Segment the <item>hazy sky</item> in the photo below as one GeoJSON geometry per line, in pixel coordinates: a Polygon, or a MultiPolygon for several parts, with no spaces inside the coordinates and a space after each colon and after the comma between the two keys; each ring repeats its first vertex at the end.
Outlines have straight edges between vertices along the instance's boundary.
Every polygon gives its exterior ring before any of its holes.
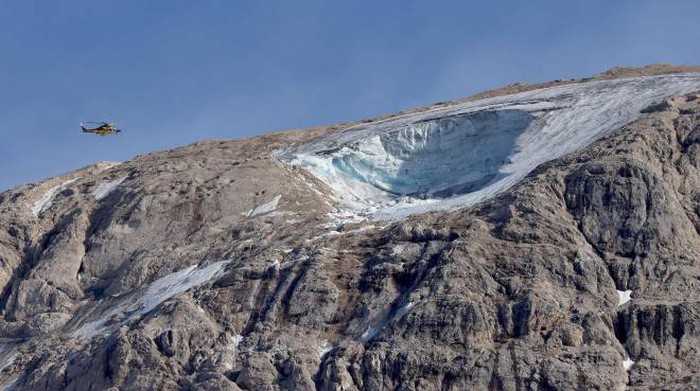
{"type": "Polygon", "coordinates": [[[652,63],[700,64],[700,0],[513,1],[309,0],[283,1],[185,0],[5,0],[0,3],[0,191],[11,186],[52,176],[103,160],[126,160],[138,154],[164,149],[207,138],[233,138],[368,117],[443,100],[453,99],[514,82],[535,82],[592,75],[615,65],[641,65],[652,63]],[[79,121],[116,121],[125,131],[111,138],[80,133],[79,121]]]}

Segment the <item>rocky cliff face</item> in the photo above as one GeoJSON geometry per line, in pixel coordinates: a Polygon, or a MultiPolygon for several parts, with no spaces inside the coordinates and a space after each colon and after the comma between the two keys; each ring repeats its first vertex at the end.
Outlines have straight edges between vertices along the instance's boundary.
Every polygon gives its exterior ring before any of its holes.
{"type": "Polygon", "coordinates": [[[294,132],[278,133],[243,141],[209,141],[116,164],[101,164],[0,194],[0,385],[16,390],[184,390],[596,390],[700,389],[700,94],[699,69],[616,69],[593,80],[513,87],[463,102],[451,102],[374,120],[294,132]],[[555,139],[563,130],[580,142],[570,149],[531,149],[533,140],[555,139]],[[623,98],[583,100],[579,88],[590,89],[593,84],[623,98]],[[597,111],[601,113],[573,123],[565,114],[597,111]],[[624,121],[611,123],[609,109],[624,121]]]}

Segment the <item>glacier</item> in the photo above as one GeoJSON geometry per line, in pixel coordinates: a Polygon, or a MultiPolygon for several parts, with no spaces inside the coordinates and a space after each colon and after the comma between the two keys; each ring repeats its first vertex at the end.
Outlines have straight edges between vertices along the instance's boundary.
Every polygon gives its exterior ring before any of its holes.
{"type": "Polygon", "coordinates": [[[514,109],[471,113],[424,122],[401,128],[394,132],[373,136],[351,148],[343,149],[333,157],[332,164],[339,173],[372,185],[384,191],[397,195],[405,195],[441,197],[470,192],[497,177],[499,168],[516,147],[515,140],[529,125],[535,117],[524,111],[514,109]]]}
{"type": "Polygon", "coordinates": [[[330,187],[334,197],[344,207],[376,220],[391,220],[434,210],[451,210],[471,205],[503,192],[518,183],[539,165],[585,147],[608,133],[642,117],[642,110],[654,103],[673,96],[700,90],[700,74],[674,74],[667,75],[591,81],[546,88],[408,113],[369,123],[358,124],[308,142],[295,145],[275,153],[283,162],[305,168],[330,187]]]}

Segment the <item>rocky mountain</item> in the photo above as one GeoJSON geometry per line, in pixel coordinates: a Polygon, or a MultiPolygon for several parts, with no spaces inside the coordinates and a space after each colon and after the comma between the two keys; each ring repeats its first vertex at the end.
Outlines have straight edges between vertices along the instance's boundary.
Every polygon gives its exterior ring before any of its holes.
{"type": "Polygon", "coordinates": [[[15,390],[653,390],[700,390],[700,67],[651,66],[642,68],[616,68],[592,78],[533,85],[517,84],[460,101],[446,102],[375,119],[298,131],[280,132],[245,140],[208,141],[138,157],[124,163],[104,163],[0,193],[0,386],[15,390]]]}

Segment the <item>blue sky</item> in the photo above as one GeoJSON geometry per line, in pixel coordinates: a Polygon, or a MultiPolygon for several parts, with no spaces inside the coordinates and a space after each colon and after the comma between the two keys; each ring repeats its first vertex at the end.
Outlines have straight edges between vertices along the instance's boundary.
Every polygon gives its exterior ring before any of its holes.
{"type": "Polygon", "coordinates": [[[4,0],[0,6],[0,190],[66,172],[100,160],[125,160],[139,154],[170,148],[209,138],[239,138],[282,129],[300,128],[374,116],[438,101],[453,99],[514,82],[535,82],[592,75],[615,65],[641,65],[652,63],[700,64],[700,2],[695,0],[517,1],[415,1],[409,0],[355,1],[121,0],[4,0]],[[100,137],[79,133],[79,121],[116,121],[125,131],[116,137],[100,137]]]}

